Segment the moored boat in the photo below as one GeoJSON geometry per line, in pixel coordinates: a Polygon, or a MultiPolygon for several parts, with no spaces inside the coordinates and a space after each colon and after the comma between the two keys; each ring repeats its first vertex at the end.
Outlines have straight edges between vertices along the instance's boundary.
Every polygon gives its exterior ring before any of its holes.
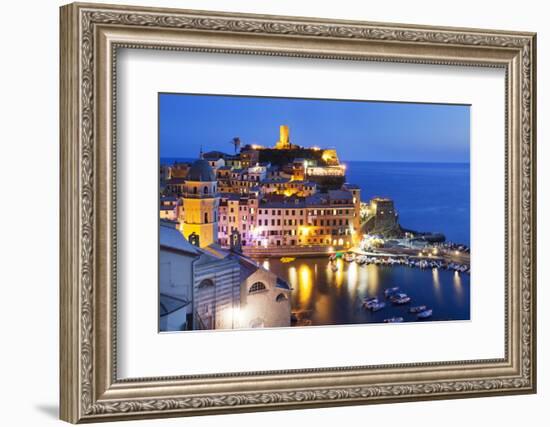
{"type": "Polygon", "coordinates": [[[378,297],[370,297],[372,298],[368,298],[364,299],[363,306],[368,309],[372,311],[377,311],[385,307],[386,303],[382,301],[380,301],[378,297]]]}
{"type": "Polygon", "coordinates": [[[365,264],[367,261],[367,257],[364,255],[360,255],[355,258],[355,262],[361,265],[365,264]]]}
{"type": "Polygon", "coordinates": [[[393,318],[384,319],[384,322],[387,323],[399,323],[404,321],[403,317],[391,317],[393,318]]]}
{"type": "Polygon", "coordinates": [[[346,252],[343,257],[344,261],[349,262],[353,262],[355,259],[355,254],[352,252],[346,252]]]}
{"type": "Polygon", "coordinates": [[[396,293],[399,291],[399,287],[393,287],[391,288],[385,289],[384,294],[387,298],[396,293]]]}
{"type": "Polygon", "coordinates": [[[363,301],[364,305],[368,308],[370,308],[370,305],[378,303],[379,301],[378,297],[371,297],[369,298],[365,298],[363,301]]]}
{"type": "Polygon", "coordinates": [[[392,303],[400,305],[410,303],[411,299],[407,294],[403,293],[397,293],[390,296],[390,300],[392,303]]]}
{"type": "Polygon", "coordinates": [[[417,318],[420,319],[426,319],[431,317],[433,313],[433,310],[431,309],[426,309],[428,310],[421,311],[421,312],[417,314],[417,318]]]}
{"type": "Polygon", "coordinates": [[[427,306],[425,305],[421,305],[419,306],[415,306],[410,308],[409,311],[411,313],[419,313],[426,310],[427,308],[427,306]]]}
{"type": "Polygon", "coordinates": [[[386,307],[386,303],[382,301],[383,302],[378,302],[374,304],[372,304],[369,308],[371,311],[375,312],[380,310],[386,307]]]}

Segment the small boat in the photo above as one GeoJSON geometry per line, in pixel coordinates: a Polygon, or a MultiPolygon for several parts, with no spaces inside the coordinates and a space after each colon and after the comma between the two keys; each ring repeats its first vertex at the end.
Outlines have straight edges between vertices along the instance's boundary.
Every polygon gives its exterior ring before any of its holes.
{"type": "Polygon", "coordinates": [[[370,298],[366,298],[362,301],[364,301],[364,305],[368,306],[379,302],[379,301],[378,297],[372,297],[370,298]]]}
{"type": "Polygon", "coordinates": [[[297,259],[294,257],[284,257],[280,258],[280,260],[282,263],[289,263],[294,261],[297,259]]]}
{"type": "Polygon", "coordinates": [[[410,303],[411,299],[407,294],[403,293],[396,293],[391,296],[390,299],[392,303],[400,305],[410,303]]]}
{"type": "Polygon", "coordinates": [[[352,252],[346,252],[343,257],[344,261],[349,262],[353,262],[355,258],[355,254],[352,252]]]}
{"type": "Polygon", "coordinates": [[[404,321],[403,317],[391,317],[393,318],[384,319],[384,322],[387,323],[399,323],[404,321]]]}
{"type": "Polygon", "coordinates": [[[426,319],[431,317],[433,313],[433,310],[431,309],[426,309],[428,310],[421,311],[421,312],[417,314],[417,318],[420,319],[426,319]]]}
{"type": "Polygon", "coordinates": [[[428,308],[427,307],[426,305],[422,305],[418,306],[415,306],[410,308],[409,311],[411,313],[419,313],[424,311],[428,308]]]}
{"type": "Polygon", "coordinates": [[[399,287],[393,287],[385,290],[384,293],[387,298],[394,294],[395,293],[399,291],[399,287]]]}
{"type": "Polygon", "coordinates": [[[382,304],[381,303],[378,298],[379,297],[373,297],[371,298],[365,298],[363,304],[364,307],[371,310],[376,306],[380,304],[382,304]]]}
{"type": "Polygon", "coordinates": [[[367,257],[363,255],[360,255],[355,258],[356,263],[360,265],[362,265],[366,263],[367,261],[367,257]]]}
{"type": "Polygon", "coordinates": [[[385,308],[386,304],[385,302],[378,302],[374,304],[372,304],[369,308],[370,310],[374,312],[378,311],[384,308],[385,308]]]}

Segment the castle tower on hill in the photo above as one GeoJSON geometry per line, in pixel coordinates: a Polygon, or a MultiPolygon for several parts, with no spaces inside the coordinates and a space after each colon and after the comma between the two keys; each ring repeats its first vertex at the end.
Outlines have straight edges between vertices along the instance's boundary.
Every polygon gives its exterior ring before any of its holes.
{"type": "Polygon", "coordinates": [[[289,127],[286,125],[281,125],[280,128],[280,135],[279,140],[276,144],[275,148],[278,149],[290,149],[291,147],[289,135],[289,127]]]}
{"type": "Polygon", "coordinates": [[[190,235],[198,236],[200,247],[206,247],[217,242],[218,237],[218,211],[219,199],[217,191],[217,182],[216,177],[212,168],[207,161],[203,159],[199,159],[194,162],[189,171],[185,180],[185,186],[183,198],[184,215],[183,230],[184,237],[189,240],[190,235]]]}

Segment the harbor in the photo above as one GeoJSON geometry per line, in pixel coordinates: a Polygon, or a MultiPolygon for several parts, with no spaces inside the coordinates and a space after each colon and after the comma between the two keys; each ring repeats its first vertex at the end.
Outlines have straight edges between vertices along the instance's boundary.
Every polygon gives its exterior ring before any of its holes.
{"type": "Polygon", "coordinates": [[[347,262],[341,257],[331,261],[327,256],[296,258],[284,262],[277,258],[264,259],[261,263],[264,267],[286,280],[292,288],[291,297],[292,325],[299,326],[333,325],[350,324],[412,322],[454,320],[468,320],[470,315],[469,309],[470,293],[470,275],[452,269],[438,268],[417,268],[404,264],[347,262]],[[427,310],[433,310],[424,318],[417,316],[427,310]],[[417,312],[413,310],[423,306],[426,308],[417,312]],[[377,299],[378,305],[373,306],[373,299],[377,299]]]}

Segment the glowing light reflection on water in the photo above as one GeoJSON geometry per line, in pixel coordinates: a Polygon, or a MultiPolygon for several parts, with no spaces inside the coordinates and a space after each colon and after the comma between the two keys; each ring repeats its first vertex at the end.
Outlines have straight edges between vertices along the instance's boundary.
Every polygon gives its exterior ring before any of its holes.
{"type": "Polygon", "coordinates": [[[432,320],[467,320],[470,316],[470,279],[468,275],[445,270],[429,269],[423,270],[401,266],[393,266],[359,265],[355,263],[348,263],[338,258],[336,264],[338,268],[335,272],[327,258],[298,258],[290,263],[283,263],[276,259],[270,259],[268,265],[270,270],[289,282],[293,290],[291,295],[292,311],[306,313],[313,325],[371,323],[378,323],[389,317],[402,316],[407,321],[416,321],[416,315],[409,313],[409,307],[417,305],[425,305],[434,310],[432,320]],[[402,292],[406,292],[412,299],[410,304],[402,306],[393,305],[387,299],[385,308],[377,312],[368,311],[362,307],[364,298],[377,296],[384,301],[384,290],[397,285],[402,292]]]}

